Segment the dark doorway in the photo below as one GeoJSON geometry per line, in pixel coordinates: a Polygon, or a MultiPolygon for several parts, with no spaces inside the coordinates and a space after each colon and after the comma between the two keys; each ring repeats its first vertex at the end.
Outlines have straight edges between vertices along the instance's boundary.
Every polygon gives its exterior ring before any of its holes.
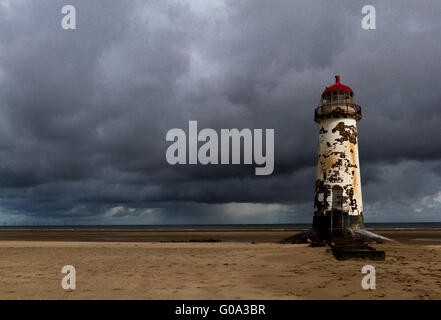
{"type": "Polygon", "coordinates": [[[343,189],[339,186],[333,186],[332,191],[332,209],[335,210],[342,210],[342,203],[343,189]]]}

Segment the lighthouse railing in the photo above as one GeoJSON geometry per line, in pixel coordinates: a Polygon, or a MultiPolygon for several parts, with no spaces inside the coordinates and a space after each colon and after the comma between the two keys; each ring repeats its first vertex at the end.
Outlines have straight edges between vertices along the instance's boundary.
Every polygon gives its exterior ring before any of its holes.
{"type": "Polygon", "coordinates": [[[361,107],[355,103],[343,102],[337,102],[333,103],[320,104],[315,110],[315,119],[325,116],[336,116],[353,117],[357,119],[361,119],[361,107]]]}

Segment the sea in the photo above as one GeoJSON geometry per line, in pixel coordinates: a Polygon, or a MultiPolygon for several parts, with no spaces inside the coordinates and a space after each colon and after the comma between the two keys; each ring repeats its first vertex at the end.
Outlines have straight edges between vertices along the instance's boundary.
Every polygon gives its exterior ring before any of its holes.
{"type": "MultiPolygon", "coordinates": [[[[191,224],[185,225],[180,225],[46,225],[42,226],[30,225],[20,225],[0,226],[0,231],[91,231],[112,231],[116,232],[121,231],[195,231],[205,232],[204,231],[295,231],[305,231],[311,229],[311,224],[191,224]]],[[[374,231],[381,231],[397,230],[408,231],[412,230],[419,231],[441,230],[441,222],[388,222],[386,223],[365,223],[366,229],[374,231]]]]}

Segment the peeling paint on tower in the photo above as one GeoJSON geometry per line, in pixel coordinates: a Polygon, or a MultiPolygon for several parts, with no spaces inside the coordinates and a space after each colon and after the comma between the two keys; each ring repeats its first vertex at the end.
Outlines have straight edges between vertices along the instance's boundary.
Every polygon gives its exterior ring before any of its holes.
{"type": "Polygon", "coordinates": [[[363,228],[363,213],[358,147],[357,128],[356,124],[361,118],[361,108],[354,103],[354,95],[352,89],[340,83],[340,78],[336,75],[336,83],[323,92],[320,105],[315,111],[315,120],[320,126],[319,134],[318,159],[314,208],[314,227],[322,233],[333,234],[343,232],[346,228],[357,229],[363,228]]]}

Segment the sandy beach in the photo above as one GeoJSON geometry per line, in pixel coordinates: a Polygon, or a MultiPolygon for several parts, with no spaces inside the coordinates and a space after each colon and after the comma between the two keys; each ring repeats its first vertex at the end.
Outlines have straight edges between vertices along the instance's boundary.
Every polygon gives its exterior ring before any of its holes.
{"type": "Polygon", "coordinates": [[[293,232],[158,232],[91,234],[86,232],[59,233],[0,232],[0,253],[0,299],[441,299],[441,231],[386,231],[381,234],[397,240],[397,243],[377,244],[373,247],[386,251],[386,261],[337,261],[329,251],[328,247],[311,247],[307,245],[277,244],[276,240],[293,234],[293,232]],[[77,273],[76,290],[67,291],[61,288],[61,268],[65,265],[74,265],[77,273]],[[376,290],[366,290],[361,287],[362,276],[361,268],[369,263],[376,268],[376,290]],[[120,238],[125,241],[90,241],[98,236],[102,239],[120,238]],[[223,240],[219,242],[189,242],[189,240],[204,240],[208,239],[223,240]]]}

